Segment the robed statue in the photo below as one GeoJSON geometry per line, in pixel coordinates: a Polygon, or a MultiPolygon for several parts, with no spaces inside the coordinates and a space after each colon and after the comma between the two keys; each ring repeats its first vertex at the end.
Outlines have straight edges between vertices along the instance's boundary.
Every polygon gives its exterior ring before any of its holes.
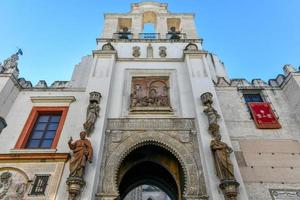
{"type": "Polygon", "coordinates": [[[90,93],[89,104],[87,108],[86,120],[84,124],[83,125],[84,129],[89,137],[92,132],[93,132],[95,125],[95,123],[97,119],[99,116],[100,109],[100,105],[101,93],[94,91],[90,93]]]}
{"type": "Polygon", "coordinates": [[[217,175],[221,181],[224,180],[235,180],[234,173],[233,165],[230,159],[230,153],[234,152],[233,151],[231,147],[230,147],[225,143],[221,141],[221,136],[219,135],[217,135],[213,141],[212,139],[210,146],[214,156],[216,172],[217,172],[217,175]]]}
{"type": "Polygon", "coordinates": [[[73,152],[70,163],[70,173],[69,177],[78,177],[83,178],[87,162],[92,162],[93,154],[93,149],[91,143],[86,137],[87,133],[83,130],[80,134],[80,139],[75,141],[76,142],[71,142],[73,141],[72,136],[68,142],[69,147],[73,152]]]}

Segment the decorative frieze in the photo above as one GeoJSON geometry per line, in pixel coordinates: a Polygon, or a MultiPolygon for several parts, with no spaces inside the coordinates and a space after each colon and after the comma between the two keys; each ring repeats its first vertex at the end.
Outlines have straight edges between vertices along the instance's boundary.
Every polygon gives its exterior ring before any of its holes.
{"type": "Polygon", "coordinates": [[[182,118],[176,118],[172,119],[168,118],[164,119],[164,118],[159,119],[157,118],[153,119],[137,118],[125,118],[121,119],[108,119],[107,129],[112,130],[159,130],[161,131],[166,130],[170,131],[171,130],[195,130],[195,126],[194,119],[182,118]]]}
{"type": "Polygon", "coordinates": [[[285,199],[296,200],[300,199],[300,190],[292,189],[269,189],[270,194],[272,198],[272,200],[281,200],[285,199]]]}

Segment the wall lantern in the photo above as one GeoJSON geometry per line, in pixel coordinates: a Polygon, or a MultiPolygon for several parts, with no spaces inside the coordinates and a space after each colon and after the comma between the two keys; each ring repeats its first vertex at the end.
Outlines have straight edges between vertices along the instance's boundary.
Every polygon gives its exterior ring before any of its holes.
{"type": "Polygon", "coordinates": [[[0,117],[0,134],[2,131],[7,125],[6,120],[5,122],[4,118],[0,117]]]}

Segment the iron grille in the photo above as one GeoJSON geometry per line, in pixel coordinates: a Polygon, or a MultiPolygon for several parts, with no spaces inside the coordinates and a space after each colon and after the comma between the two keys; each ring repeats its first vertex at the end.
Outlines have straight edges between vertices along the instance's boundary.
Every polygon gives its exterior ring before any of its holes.
{"type": "Polygon", "coordinates": [[[49,176],[50,175],[36,175],[33,185],[30,195],[45,195],[45,191],[48,184],[49,176]]]}

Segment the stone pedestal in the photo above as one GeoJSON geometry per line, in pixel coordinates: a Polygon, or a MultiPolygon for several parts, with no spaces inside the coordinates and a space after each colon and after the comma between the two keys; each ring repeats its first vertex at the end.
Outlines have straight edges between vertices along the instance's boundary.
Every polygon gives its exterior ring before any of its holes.
{"type": "Polygon", "coordinates": [[[81,192],[82,187],[86,186],[85,185],[85,180],[84,182],[83,178],[79,177],[69,177],[66,182],[68,186],[69,198],[67,199],[72,200],[76,200],[76,198],[81,192]]]}
{"type": "Polygon", "coordinates": [[[224,194],[226,200],[235,200],[237,199],[238,189],[238,188],[240,184],[235,180],[225,180],[221,181],[221,182],[219,186],[222,190],[224,194]]]}

